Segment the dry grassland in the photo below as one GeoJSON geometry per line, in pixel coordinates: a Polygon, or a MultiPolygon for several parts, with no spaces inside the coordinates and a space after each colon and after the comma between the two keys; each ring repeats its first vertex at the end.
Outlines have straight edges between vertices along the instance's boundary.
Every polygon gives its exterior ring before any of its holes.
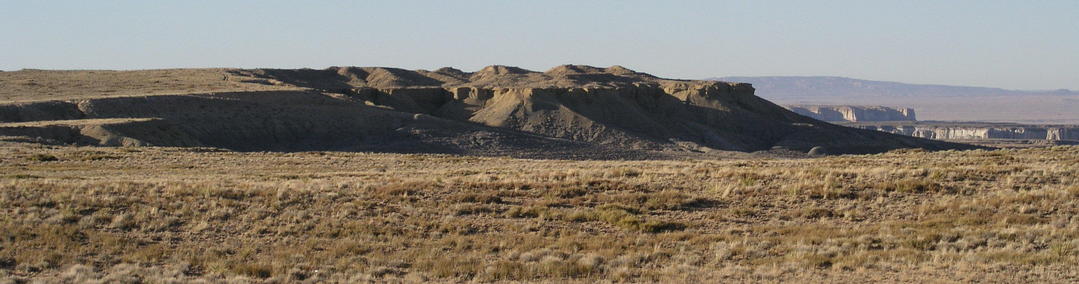
{"type": "Polygon", "coordinates": [[[89,148],[0,144],[0,278],[10,282],[38,279],[47,281],[252,282],[359,282],[482,281],[633,282],[799,281],[856,282],[879,280],[897,282],[977,281],[992,282],[1075,282],[1079,274],[1079,147],[934,152],[906,151],[874,155],[814,158],[662,161],[561,161],[458,156],[308,152],[302,153],[242,153],[186,148],[89,148]]]}

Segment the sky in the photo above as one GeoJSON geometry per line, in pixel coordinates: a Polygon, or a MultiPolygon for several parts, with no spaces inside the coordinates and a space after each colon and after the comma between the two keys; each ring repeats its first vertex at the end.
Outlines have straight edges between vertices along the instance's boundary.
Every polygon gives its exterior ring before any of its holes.
{"type": "Polygon", "coordinates": [[[540,72],[561,64],[618,65],[664,77],[692,79],[726,76],[835,76],[913,83],[979,86],[1018,89],[1079,89],[1079,0],[1012,1],[629,1],[405,1],[222,1],[111,1],[44,1],[0,0],[0,70],[37,69],[138,69],[220,67],[261,68],[325,68],[331,66],[382,66],[431,70],[446,66],[472,71],[494,64],[517,66],[540,72]]]}

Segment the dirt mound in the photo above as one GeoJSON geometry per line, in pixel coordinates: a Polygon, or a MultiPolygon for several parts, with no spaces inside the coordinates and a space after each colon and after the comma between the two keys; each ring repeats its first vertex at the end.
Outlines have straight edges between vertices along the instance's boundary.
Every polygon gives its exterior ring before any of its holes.
{"type": "Polygon", "coordinates": [[[911,147],[934,149],[964,148],[969,146],[837,126],[803,117],[753,95],[753,87],[747,84],[663,79],[618,66],[603,68],[580,65],[563,65],[541,73],[514,67],[494,65],[472,73],[446,67],[433,71],[375,67],[332,67],[324,70],[286,69],[226,70],[228,76],[245,79],[246,84],[271,86],[289,90],[193,94],[0,104],[0,129],[0,135],[32,136],[61,143],[124,145],[212,146],[241,150],[266,150],[283,151],[320,150],[510,154],[515,153],[617,153],[612,155],[637,155],[628,153],[693,153],[721,151],[758,151],[780,148],[804,152],[814,147],[826,147],[830,153],[864,153],[911,147]],[[134,119],[146,119],[95,125],[46,122],[78,119],[134,119]]]}

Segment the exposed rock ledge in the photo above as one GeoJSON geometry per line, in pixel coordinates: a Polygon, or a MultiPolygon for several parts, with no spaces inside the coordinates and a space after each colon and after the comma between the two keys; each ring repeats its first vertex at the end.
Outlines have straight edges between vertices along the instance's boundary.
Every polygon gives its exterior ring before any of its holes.
{"type": "Polygon", "coordinates": [[[831,122],[862,122],[885,121],[915,121],[916,119],[914,108],[898,107],[871,106],[833,105],[785,105],[784,107],[796,113],[816,119],[831,122]]]}

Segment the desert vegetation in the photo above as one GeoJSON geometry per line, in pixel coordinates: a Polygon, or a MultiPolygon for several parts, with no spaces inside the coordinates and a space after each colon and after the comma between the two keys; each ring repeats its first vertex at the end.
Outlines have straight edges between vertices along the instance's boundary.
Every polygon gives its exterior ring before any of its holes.
{"type": "Polygon", "coordinates": [[[211,148],[135,148],[63,147],[8,143],[0,149],[0,278],[12,280],[186,282],[191,280],[270,282],[337,281],[480,281],[639,282],[839,280],[949,281],[1076,281],[1079,248],[1079,147],[929,152],[905,149],[882,154],[791,159],[620,161],[539,160],[424,154],[230,152],[211,148]]]}

